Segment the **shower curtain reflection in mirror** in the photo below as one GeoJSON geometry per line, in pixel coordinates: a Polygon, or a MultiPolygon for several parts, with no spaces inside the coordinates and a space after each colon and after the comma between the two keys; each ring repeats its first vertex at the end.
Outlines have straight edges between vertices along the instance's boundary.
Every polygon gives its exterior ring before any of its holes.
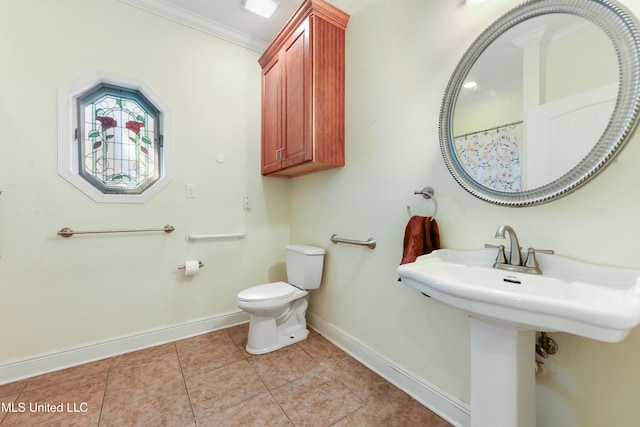
{"type": "Polygon", "coordinates": [[[520,150],[519,143],[522,139],[523,131],[523,122],[518,122],[507,125],[454,137],[454,143],[458,159],[472,178],[486,187],[505,192],[517,192],[522,191],[522,178],[520,160],[520,150]]]}

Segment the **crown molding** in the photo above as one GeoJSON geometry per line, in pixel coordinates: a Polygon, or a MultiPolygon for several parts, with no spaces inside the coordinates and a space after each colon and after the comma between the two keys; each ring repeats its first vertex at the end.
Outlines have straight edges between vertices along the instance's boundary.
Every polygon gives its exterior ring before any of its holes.
{"type": "Polygon", "coordinates": [[[202,16],[176,6],[163,0],[120,0],[121,2],[155,14],[174,21],[184,25],[241,46],[259,53],[264,52],[270,43],[269,42],[237,30],[219,22],[202,16]]]}

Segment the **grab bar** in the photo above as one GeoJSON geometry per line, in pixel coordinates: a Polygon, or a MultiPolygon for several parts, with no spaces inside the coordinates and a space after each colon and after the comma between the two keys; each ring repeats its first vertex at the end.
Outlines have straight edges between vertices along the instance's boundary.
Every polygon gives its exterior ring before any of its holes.
{"type": "Polygon", "coordinates": [[[185,237],[185,241],[192,242],[200,240],[209,239],[216,239],[239,238],[243,238],[245,235],[245,231],[235,233],[217,234],[200,234],[188,233],[185,237]]]}
{"type": "Polygon", "coordinates": [[[166,233],[172,233],[175,229],[172,225],[167,225],[160,229],[145,229],[123,230],[113,230],[91,231],[75,231],[69,227],[65,227],[58,231],[56,235],[67,238],[72,236],[75,234],[95,234],[118,233],[145,232],[151,232],[162,231],[166,233]]]}
{"type": "MultiPolygon", "coordinates": [[[[435,220],[438,210],[438,204],[436,199],[434,195],[434,189],[428,185],[421,190],[414,191],[414,195],[422,195],[426,199],[431,199],[434,205],[434,209],[431,217],[431,221],[435,220]]],[[[409,217],[412,217],[413,215],[411,211],[411,207],[407,204],[407,212],[409,217]]]]}
{"type": "Polygon", "coordinates": [[[337,234],[333,234],[330,238],[331,241],[335,244],[339,243],[343,243],[363,246],[367,246],[371,249],[374,249],[376,246],[376,240],[372,238],[370,238],[366,241],[361,241],[353,240],[349,239],[339,238],[337,234]]]}

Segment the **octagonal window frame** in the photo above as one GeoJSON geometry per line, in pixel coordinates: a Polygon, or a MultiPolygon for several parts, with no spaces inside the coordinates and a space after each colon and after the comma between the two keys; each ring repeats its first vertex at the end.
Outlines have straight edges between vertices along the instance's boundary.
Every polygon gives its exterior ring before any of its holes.
{"type": "MultiPolygon", "coordinates": [[[[58,90],[59,129],[58,142],[58,174],[95,201],[101,203],[144,203],[156,194],[172,180],[171,143],[171,113],[165,103],[141,80],[102,71],[93,71],[69,83],[58,90]],[[120,131],[119,140],[124,138],[131,143],[130,150],[138,150],[137,154],[144,158],[144,151],[153,148],[155,158],[154,175],[134,189],[116,185],[107,185],[104,181],[82,167],[87,155],[91,155],[94,146],[101,146],[115,139],[115,130],[120,131]],[[113,111],[109,120],[103,119],[107,125],[104,129],[101,121],[84,126],[80,125],[80,101],[85,97],[100,91],[107,93],[118,90],[125,99],[136,99],[137,103],[144,104],[144,109],[148,108],[155,111],[154,130],[144,128],[146,119],[144,115],[121,111],[116,114],[119,120],[115,119],[113,111]],[[90,150],[82,146],[83,140],[91,134],[90,150]],[[113,125],[116,120],[120,122],[117,127],[113,125]]],[[[100,117],[109,117],[108,113],[100,117]]]]}

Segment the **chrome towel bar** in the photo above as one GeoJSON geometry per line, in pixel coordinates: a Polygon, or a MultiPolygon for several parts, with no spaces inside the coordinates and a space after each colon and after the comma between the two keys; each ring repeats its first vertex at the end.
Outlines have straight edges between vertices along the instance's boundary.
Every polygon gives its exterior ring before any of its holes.
{"type": "Polygon", "coordinates": [[[58,231],[56,235],[67,238],[72,236],[75,234],[96,234],[119,233],[144,232],[151,232],[162,231],[166,233],[172,233],[175,229],[172,225],[167,225],[160,229],[144,229],[122,230],[114,230],[92,231],[75,231],[68,227],[65,227],[58,231]]]}
{"type": "Polygon", "coordinates": [[[372,238],[367,239],[369,240],[364,241],[360,241],[348,239],[340,238],[337,234],[333,234],[330,238],[331,241],[335,244],[340,243],[344,243],[363,246],[367,246],[371,249],[374,249],[376,246],[376,240],[372,238]]]}
{"type": "Polygon", "coordinates": [[[189,242],[193,242],[198,240],[211,239],[219,239],[240,238],[244,238],[245,234],[244,230],[236,233],[216,234],[199,234],[189,233],[185,236],[185,240],[189,242]]]}

